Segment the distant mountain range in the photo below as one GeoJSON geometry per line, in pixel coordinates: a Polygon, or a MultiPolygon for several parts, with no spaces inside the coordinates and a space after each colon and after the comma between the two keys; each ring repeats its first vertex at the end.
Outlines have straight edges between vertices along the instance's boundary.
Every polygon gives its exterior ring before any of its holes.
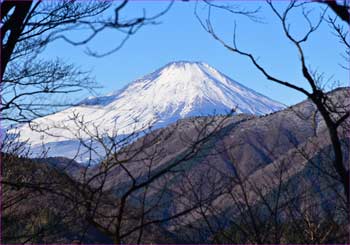
{"type": "MultiPolygon", "coordinates": [[[[180,119],[195,116],[202,116],[227,114],[234,109],[236,114],[240,113],[258,115],[263,115],[283,109],[284,105],[268,98],[250,89],[231,79],[206,63],[180,61],[170,63],[159,69],[129,84],[123,89],[115,93],[99,97],[90,97],[82,101],[75,106],[53,114],[34,120],[30,126],[26,124],[10,130],[10,134],[19,133],[19,141],[25,142],[31,147],[34,157],[39,156],[43,151],[47,151],[46,156],[61,156],[75,159],[80,162],[85,162],[91,158],[84,148],[78,146],[83,142],[90,142],[91,136],[99,134],[100,137],[125,137],[135,132],[140,132],[151,126],[155,129],[164,127],[180,119]]],[[[103,159],[105,155],[99,145],[92,145],[96,151],[92,156],[93,161],[97,162],[103,159]]]]}

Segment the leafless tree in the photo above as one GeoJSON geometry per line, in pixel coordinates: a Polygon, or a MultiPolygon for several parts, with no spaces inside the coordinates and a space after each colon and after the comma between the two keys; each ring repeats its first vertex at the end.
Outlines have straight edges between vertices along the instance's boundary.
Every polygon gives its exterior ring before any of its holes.
{"type": "MultiPolygon", "coordinates": [[[[27,210],[28,220],[34,219],[33,230],[24,228],[22,233],[14,235],[12,226],[4,233],[7,240],[24,242],[47,241],[51,239],[59,239],[67,230],[59,230],[63,223],[67,229],[77,230],[75,241],[86,241],[91,229],[96,230],[115,243],[129,242],[138,243],[162,241],[162,233],[167,232],[162,227],[166,224],[170,225],[177,219],[190,213],[198,207],[199,203],[193,200],[189,202],[185,192],[178,192],[168,186],[168,182],[175,179],[184,174],[183,166],[203,153],[203,148],[226,124],[229,116],[216,117],[177,123],[166,129],[148,130],[139,134],[132,134],[123,138],[109,137],[101,132],[97,133],[99,129],[89,131],[77,114],[74,119],[80,126],[75,135],[82,135],[80,131],[90,134],[90,139],[80,138],[81,146],[93,154],[96,149],[96,144],[100,144],[106,156],[100,164],[92,166],[88,162],[85,167],[77,164],[73,160],[65,161],[52,167],[46,164],[41,167],[36,162],[23,157],[24,161],[29,161],[28,168],[35,170],[35,177],[31,170],[23,169],[25,164],[14,154],[7,154],[3,181],[5,206],[8,219],[27,210]],[[35,219],[35,213],[31,208],[32,203],[40,200],[49,200],[43,210],[47,210],[56,218],[48,223],[46,215],[42,220],[35,219]],[[165,142],[170,142],[175,139],[179,141],[177,145],[181,149],[180,155],[177,149],[167,149],[165,142]],[[186,131],[180,131],[179,127],[196,128],[196,134],[187,136],[186,131]],[[177,208],[164,217],[162,211],[176,204],[177,208]],[[15,161],[21,170],[16,172],[13,166],[15,161]],[[57,234],[50,238],[50,231],[57,234]],[[142,138],[139,137],[147,132],[142,138]],[[170,201],[169,195],[173,196],[170,201]]],[[[201,203],[209,202],[213,197],[207,196],[201,203]]]]}
{"type": "MultiPolygon", "coordinates": [[[[344,153],[341,144],[341,140],[343,131],[339,129],[341,125],[349,116],[349,111],[345,111],[341,108],[334,107],[322,87],[320,74],[311,70],[305,56],[303,44],[308,41],[310,37],[319,27],[326,17],[327,9],[321,9],[319,18],[316,22],[311,20],[310,13],[305,6],[310,5],[314,5],[318,3],[290,1],[283,11],[279,11],[271,1],[266,1],[281,24],[281,27],[288,41],[292,43],[296,49],[300,59],[300,70],[306,82],[310,87],[311,91],[297,85],[292,81],[287,81],[279,78],[271,74],[258,60],[254,55],[239,48],[236,39],[236,30],[234,31],[232,44],[230,44],[217,35],[211,22],[211,17],[210,10],[213,6],[209,4],[208,16],[204,22],[195,11],[197,18],[204,29],[217,41],[230,51],[245,57],[250,60],[257,70],[259,71],[270,81],[287,87],[303,94],[315,104],[320,114],[326,123],[329,135],[331,140],[334,153],[334,160],[332,164],[343,186],[344,191],[348,204],[350,201],[349,186],[350,174],[349,169],[344,159],[344,153]],[[307,31],[300,37],[295,37],[290,30],[290,23],[288,16],[295,10],[299,10],[308,25],[307,31]]],[[[333,17],[328,17],[332,26],[336,27],[335,30],[344,44],[344,48],[348,50],[346,38],[347,33],[338,26],[334,24],[337,20],[333,17]]],[[[338,5],[335,1],[325,2],[336,9],[341,8],[341,12],[335,11],[340,17],[347,19],[343,14],[348,12],[348,6],[345,0],[344,6],[338,5]]]]}

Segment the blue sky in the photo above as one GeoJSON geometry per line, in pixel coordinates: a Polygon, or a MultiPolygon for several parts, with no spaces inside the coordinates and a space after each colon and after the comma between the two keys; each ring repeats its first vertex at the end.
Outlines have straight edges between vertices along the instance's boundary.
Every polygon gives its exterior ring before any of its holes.
{"type": "MultiPolygon", "coordinates": [[[[103,88],[98,90],[99,95],[120,89],[128,83],[144,75],[153,71],[169,62],[178,60],[201,61],[205,62],[244,85],[285,104],[290,105],[298,102],[304,99],[303,95],[266,80],[255,68],[248,59],[233,53],[226,49],[202,29],[194,14],[194,2],[181,2],[177,1],[169,12],[159,19],[160,24],[144,26],[135,35],[131,37],[119,51],[103,58],[90,57],[84,53],[85,47],[74,47],[62,41],[58,41],[50,45],[43,54],[46,58],[59,57],[78,66],[83,69],[90,70],[96,80],[103,88]]],[[[229,14],[219,11],[212,12],[213,26],[218,34],[227,41],[231,43],[234,24],[235,20],[237,25],[237,43],[240,48],[256,55],[261,63],[272,74],[282,79],[308,88],[306,83],[301,74],[300,65],[297,51],[284,35],[280,24],[267,5],[262,1],[229,2],[235,4],[241,3],[245,8],[252,9],[262,6],[258,16],[262,18],[264,23],[256,23],[245,17],[229,14]]],[[[332,78],[332,81],[339,81],[343,84],[349,84],[349,76],[347,71],[338,65],[345,62],[341,55],[343,48],[329,28],[327,23],[323,23],[318,31],[312,35],[308,43],[304,45],[308,62],[312,68],[324,73],[325,79],[332,78]]],[[[149,15],[166,7],[168,1],[133,1],[123,13],[124,18],[141,15],[144,7],[149,15]]],[[[119,32],[110,30],[104,33],[87,46],[98,51],[106,51],[119,43],[122,37],[119,32]]],[[[307,23],[296,14],[291,19],[293,33],[299,34],[307,23]]],[[[203,4],[199,6],[199,13],[205,16],[206,10],[203,4]]],[[[80,94],[77,99],[88,95],[80,94]]],[[[283,2],[278,4],[282,8],[283,2]]]]}

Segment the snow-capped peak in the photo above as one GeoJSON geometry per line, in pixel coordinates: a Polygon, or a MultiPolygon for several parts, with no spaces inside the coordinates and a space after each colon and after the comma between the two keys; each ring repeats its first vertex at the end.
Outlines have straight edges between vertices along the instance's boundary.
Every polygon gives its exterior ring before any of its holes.
{"type": "Polygon", "coordinates": [[[284,106],[234,81],[206,63],[200,62],[177,61],[172,62],[157,70],[129,84],[118,92],[99,97],[87,98],[76,106],[48,116],[33,121],[41,129],[47,129],[49,134],[34,132],[26,125],[19,128],[21,141],[29,140],[32,145],[37,145],[65,141],[74,141],[77,137],[88,138],[89,134],[80,130],[76,122],[77,117],[84,121],[84,128],[92,133],[98,130],[100,135],[106,133],[111,136],[118,134],[129,134],[135,131],[139,131],[151,125],[155,128],[165,126],[179,119],[191,116],[220,114],[227,113],[236,107],[236,113],[244,113],[261,115],[282,109],[284,106]]]}
{"type": "MultiPolygon", "coordinates": [[[[153,108],[160,112],[178,113],[180,117],[184,117],[190,114],[213,114],[214,110],[218,113],[223,113],[228,111],[233,108],[237,108],[237,113],[264,114],[283,108],[281,104],[273,101],[264,96],[253,91],[234,81],[204,62],[196,62],[179,61],[172,62],[154,72],[139,79],[124,88],[117,97],[117,101],[123,98],[133,98],[133,101],[142,103],[149,109],[153,108]],[[170,111],[165,108],[172,109],[170,111]]],[[[133,108],[141,106],[134,103],[133,108]]],[[[121,105],[117,102],[116,105],[121,105]]]]}

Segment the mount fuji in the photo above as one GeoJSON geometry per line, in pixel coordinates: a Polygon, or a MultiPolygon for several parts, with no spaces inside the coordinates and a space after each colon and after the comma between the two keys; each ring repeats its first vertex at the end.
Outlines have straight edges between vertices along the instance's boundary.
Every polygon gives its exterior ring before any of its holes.
{"type": "MultiPolygon", "coordinates": [[[[44,146],[48,151],[48,156],[62,156],[72,158],[77,155],[77,148],[81,140],[88,140],[92,134],[107,135],[111,137],[118,135],[128,135],[134,132],[139,132],[150,126],[157,128],[163,127],[180,119],[195,116],[205,116],[219,114],[227,114],[234,108],[236,113],[262,115],[283,109],[285,106],[262,95],[244,86],[228,77],[206,63],[200,62],[193,62],[179,61],[170,63],[159,69],[129,84],[121,90],[101,97],[89,97],[74,106],[53,114],[33,120],[31,125],[25,124],[9,130],[8,133],[18,133],[18,140],[27,144],[34,150],[34,155],[41,152],[40,148],[44,146]]],[[[86,156],[77,159],[83,162],[86,156]]]]}

